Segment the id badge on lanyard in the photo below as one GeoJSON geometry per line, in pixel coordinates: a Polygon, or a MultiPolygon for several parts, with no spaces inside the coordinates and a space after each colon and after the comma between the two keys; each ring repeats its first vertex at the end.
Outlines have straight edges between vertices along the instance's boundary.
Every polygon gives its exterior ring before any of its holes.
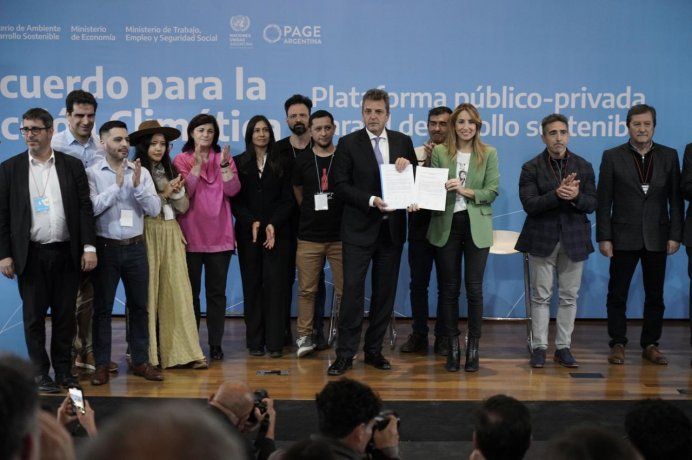
{"type": "Polygon", "coordinates": [[[39,213],[44,213],[49,212],[50,208],[50,198],[46,196],[38,196],[33,198],[34,211],[38,214],[39,213]]]}
{"type": "Polygon", "coordinates": [[[315,207],[315,211],[327,211],[329,210],[328,199],[328,194],[326,193],[317,193],[314,195],[315,207]]]}
{"type": "Polygon", "coordinates": [[[323,171],[324,178],[320,178],[319,171],[319,167],[317,161],[317,155],[314,154],[315,168],[317,175],[317,181],[320,192],[314,194],[315,211],[329,211],[328,199],[329,201],[329,193],[325,193],[328,188],[327,182],[333,159],[333,154],[331,157],[328,168],[323,171]]]}

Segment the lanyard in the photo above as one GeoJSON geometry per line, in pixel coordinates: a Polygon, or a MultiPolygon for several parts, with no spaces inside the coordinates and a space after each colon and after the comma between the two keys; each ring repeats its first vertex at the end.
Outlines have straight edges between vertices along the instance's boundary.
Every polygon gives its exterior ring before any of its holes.
{"type": "MultiPolygon", "coordinates": [[[[293,144],[290,143],[290,139],[289,142],[289,146],[290,144],[292,151],[294,160],[297,156],[297,154],[295,149],[293,145],[293,144]]],[[[306,147],[312,148],[312,138],[309,142],[308,146],[306,147]]]]}
{"type": "MultiPolygon", "coordinates": [[[[319,172],[320,174],[319,167],[317,161],[317,155],[313,152],[316,169],[317,180],[318,186],[320,193],[325,193],[322,189],[321,178],[319,172]]],[[[331,168],[334,157],[334,153],[332,153],[330,157],[329,165],[327,171],[327,176],[328,178],[331,168]]]]}
{"type": "Polygon", "coordinates": [[[50,180],[50,175],[52,171],[53,167],[53,162],[52,163],[49,159],[49,168],[47,178],[44,185],[43,183],[43,189],[42,191],[39,187],[34,174],[33,169],[30,164],[30,170],[31,176],[37,191],[39,197],[44,197],[50,180]]]}
{"type": "MultiPolygon", "coordinates": [[[[636,157],[633,157],[637,170],[640,180],[640,184],[648,184],[651,177],[651,172],[653,161],[653,156],[649,157],[649,162],[647,166],[646,174],[645,177],[642,170],[642,166],[640,166],[639,161],[637,161],[636,157]]],[[[641,156],[642,161],[642,165],[643,165],[645,157],[641,156]]],[[[637,156],[640,153],[636,152],[637,156]]]]}
{"type": "MultiPolygon", "coordinates": [[[[548,152],[547,159],[548,163],[553,174],[553,175],[559,185],[564,178],[564,174],[568,171],[569,154],[570,153],[566,152],[564,167],[562,166],[558,166],[558,171],[556,172],[551,158],[548,152]]],[[[562,159],[558,163],[562,165],[562,159]]]]}

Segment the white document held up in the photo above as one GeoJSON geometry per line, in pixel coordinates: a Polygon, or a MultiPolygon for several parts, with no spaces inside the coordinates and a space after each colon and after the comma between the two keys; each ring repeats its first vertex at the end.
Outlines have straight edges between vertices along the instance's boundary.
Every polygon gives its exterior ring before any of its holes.
{"type": "Polygon", "coordinates": [[[380,167],[380,173],[382,189],[382,198],[387,205],[387,209],[395,210],[396,209],[405,209],[413,203],[414,178],[412,165],[407,166],[402,172],[398,172],[394,164],[382,164],[380,167]]]}
{"type": "Polygon", "coordinates": [[[445,187],[449,172],[448,168],[440,168],[418,167],[416,171],[415,184],[415,201],[420,208],[437,211],[444,211],[446,203],[447,191],[445,187]]]}
{"type": "Polygon", "coordinates": [[[383,199],[389,209],[405,209],[415,202],[421,209],[444,210],[447,192],[444,186],[448,176],[448,169],[417,167],[415,182],[413,174],[413,166],[409,165],[402,172],[398,172],[393,164],[384,164],[379,166],[382,185],[383,199]]]}

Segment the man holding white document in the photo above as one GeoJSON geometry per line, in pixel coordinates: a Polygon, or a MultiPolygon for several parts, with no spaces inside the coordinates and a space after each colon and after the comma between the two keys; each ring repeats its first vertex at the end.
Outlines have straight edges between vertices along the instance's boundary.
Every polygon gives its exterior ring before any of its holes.
{"type": "Polygon", "coordinates": [[[364,128],[341,138],[334,157],[335,193],[344,203],[341,231],[343,250],[344,291],[339,319],[337,358],[328,369],[328,375],[340,375],[350,369],[358,347],[364,311],[364,288],[368,268],[372,260],[372,292],[370,305],[369,324],[365,337],[364,350],[364,362],[379,369],[387,370],[391,368],[389,361],[382,354],[382,343],[393,308],[396,293],[401,253],[406,237],[406,213],[403,209],[393,210],[383,199],[380,171],[380,164],[392,164],[400,172],[417,162],[411,138],[399,132],[384,129],[389,117],[389,97],[386,91],[372,88],[363,95],[362,112],[364,128]]]}

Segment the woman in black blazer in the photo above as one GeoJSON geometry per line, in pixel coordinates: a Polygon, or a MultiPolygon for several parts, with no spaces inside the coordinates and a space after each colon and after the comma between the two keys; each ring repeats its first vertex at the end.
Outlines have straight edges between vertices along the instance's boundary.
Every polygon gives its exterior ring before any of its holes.
{"type": "Polygon", "coordinates": [[[284,339],[284,298],[288,293],[285,286],[287,263],[289,221],[294,205],[294,200],[291,188],[289,166],[283,158],[273,152],[275,141],[273,130],[267,118],[256,114],[248,123],[245,135],[246,151],[235,158],[242,187],[238,195],[234,196],[232,209],[236,219],[236,235],[244,298],[244,313],[246,325],[246,340],[249,353],[254,356],[263,356],[266,348],[270,357],[281,358],[284,339]]]}

